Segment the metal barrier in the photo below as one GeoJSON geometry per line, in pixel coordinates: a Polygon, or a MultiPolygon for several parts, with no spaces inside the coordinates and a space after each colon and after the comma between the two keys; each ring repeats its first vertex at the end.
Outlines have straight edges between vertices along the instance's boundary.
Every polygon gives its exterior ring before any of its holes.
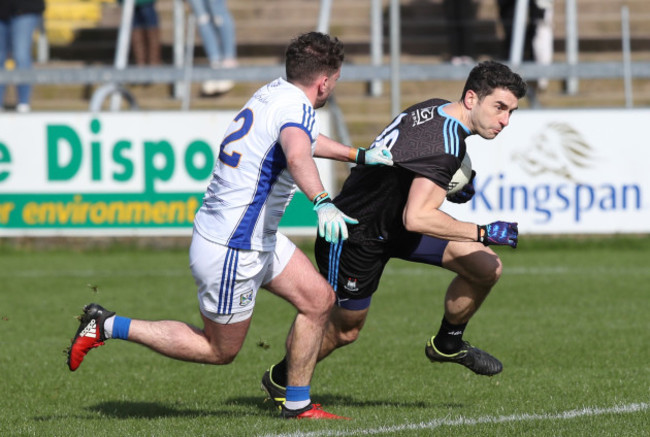
{"type": "MultiPolygon", "coordinates": [[[[112,103],[114,111],[121,96],[127,97],[120,84],[127,83],[175,83],[175,97],[183,99],[182,109],[189,109],[189,83],[212,79],[233,79],[240,82],[265,82],[284,75],[283,65],[257,66],[244,66],[228,69],[214,69],[207,67],[194,67],[192,55],[195,24],[191,15],[186,18],[183,0],[174,0],[174,66],[162,67],[127,67],[134,0],[124,0],[122,18],[114,64],[110,67],[52,68],[45,67],[28,70],[0,71],[0,84],[114,84],[102,90],[102,94],[111,89],[115,96],[112,103]]],[[[577,59],[577,32],[575,22],[575,0],[567,0],[567,62],[548,65],[540,65],[533,62],[520,62],[521,56],[516,53],[523,49],[521,29],[524,23],[525,0],[518,0],[516,27],[513,43],[512,67],[529,80],[543,78],[567,80],[568,92],[575,91],[577,78],[588,79],[610,79],[623,78],[626,82],[627,107],[631,107],[631,78],[650,78],[650,62],[631,62],[629,54],[629,28],[627,8],[622,9],[623,43],[623,62],[598,62],[580,63],[577,59]]],[[[399,85],[401,81],[453,80],[465,80],[470,67],[459,67],[448,64],[416,65],[400,63],[399,33],[391,31],[391,65],[381,65],[381,24],[373,21],[382,19],[378,11],[382,2],[372,0],[373,31],[371,41],[372,61],[367,65],[345,65],[341,81],[361,81],[373,84],[373,96],[382,92],[378,86],[383,81],[391,81],[392,112],[399,111],[399,85]]],[[[321,0],[318,29],[327,33],[329,26],[331,0],[321,0]]],[[[390,29],[399,29],[399,0],[390,0],[390,29]]]]}
{"type": "MultiPolygon", "coordinates": [[[[189,75],[184,68],[170,67],[130,67],[120,70],[110,67],[48,68],[37,68],[30,70],[0,70],[0,83],[11,85],[20,83],[41,84],[97,84],[113,82],[122,83],[172,83],[186,79],[196,82],[211,79],[232,79],[242,82],[262,82],[284,75],[284,65],[277,64],[265,66],[242,66],[226,69],[212,69],[208,67],[194,67],[189,75]]],[[[530,62],[525,62],[514,68],[528,80],[533,80],[544,77],[552,79],[563,79],[570,75],[586,79],[609,79],[624,78],[627,68],[631,77],[645,79],[650,78],[650,62],[646,61],[631,62],[627,65],[623,62],[582,62],[574,65],[566,63],[556,63],[545,66],[530,62]]],[[[399,67],[400,78],[404,81],[450,80],[463,80],[472,66],[454,66],[450,64],[435,64],[427,65],[402,63],[399,67]]],[[[367,81],[376,80],[385,81],[391,79],[391,69],[389,65],[375,65],[345,64],[340,81],[367,81]]]]}

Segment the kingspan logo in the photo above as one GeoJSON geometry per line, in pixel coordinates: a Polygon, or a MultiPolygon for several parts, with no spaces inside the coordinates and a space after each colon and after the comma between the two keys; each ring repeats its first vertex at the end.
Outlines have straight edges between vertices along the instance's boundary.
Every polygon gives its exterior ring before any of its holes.
{"type": "Polygon", "coordinates": [[[574,128],[564,123],[550,123],[545,130],[536,135],[533,140],[532,146],[522,150],[516,150],[511,157],[531,176],[538,176],[548,174],[558,176],[570,182],[581,183],[575,176],[577,171],[593,167],[596,160],[594,150],[574,128]]]}
{"type": "Polygon", "coordinates": [[[533,213],[535,223],[542,224],[550,222],[556,217],[569,214],[572,221],[578,223],[585,219],[589,213],[601,213],[641,210],[642,189],[637,183],[622,181],[610,182],[606,180],[607,170],[598,171],[600,166],[607,165],[578,131],[565,122],[548,123],[532,140],[531,144],[514,151],[511,156],[512,160],[524,173],[526,177],[513,179],[506,172],[481,178],[477,177],[475,181],[476,194],[472,200],[472,210],[484,208],[489,211],[512,211],[533,213]]]}

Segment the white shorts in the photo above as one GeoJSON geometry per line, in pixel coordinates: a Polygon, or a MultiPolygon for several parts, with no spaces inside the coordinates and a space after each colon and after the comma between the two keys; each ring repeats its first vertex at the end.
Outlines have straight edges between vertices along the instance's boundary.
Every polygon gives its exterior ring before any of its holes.
{"type": "Polygon", "coordinates": [[[274,252],[264,251],[234,249],[205,239],[194,230],[189,252],[190,269],[198,288],[198,297],[201,314],[218,324],[227,324],[246,320],[252,316],[258,289],[269,282],[284,270],[297,246],[285,236],[278,233],[274,252]]]}

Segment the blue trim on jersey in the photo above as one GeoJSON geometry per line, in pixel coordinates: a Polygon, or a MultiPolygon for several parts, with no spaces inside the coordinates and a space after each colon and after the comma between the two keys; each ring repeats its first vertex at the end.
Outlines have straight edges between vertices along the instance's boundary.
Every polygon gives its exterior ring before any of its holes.
{"type": "Polygon", "coordinates": [[[227,244],[229,246],[249,250],[251,247],[251,238],[256,224],[260,217],[260,213],[272,190],[273,186],[281,172],[285,169],[287,164],[285,155],[279,143],[275,142],[269,149],[261,164],[258,175],[255,192],[251,203],[247,208],[242,217],[237,227],[233,232],[227,244]]]}
{"type": "Polygon", "coordinates": [[[285,124],[280,128],[280,133],[284,128],[291,127],[295,127],[299,128],[305,132],[309,137],[311,142],[316,141],[312,134],[313,127],[316,121],[316,113],[313,107],[303,103],[303,114],[302,118],[301,123],[290,122],[285,124]]]}
{"type": "Polygon", "coordinates": [[[328,281],[335,291],[337,291],[338,280],[338,274],[340,262],[340,258],[342,249],[342,242],[339,242],[335,244],[330,244],[329,262],[329,266],[328,281]]]}
{"type": "Polygon", "coordinates": [[[287,123],[280,128],[280,131],[288,127],[296,127],[304,131],[308,136],[309,137],[311,142],[313,142],[315,138],[312,138],[311,131],[305,126],[301,124],[295,123],[287,123]]]}
{"type": "Polygon", "coordinates": [[[219,299],[217,311],[218,314],[231,314],[232,308],[233,298],[236,281],[236,275],[239,251],[238,249],[228,248],[223,268],[219,295],[219,299]]]}
{"type": "Polygon", "coordinates": [[[311,105],[303,104],[303,125],[310,131],[312,130],[316,119],[316,115],[315,110],[311,105]]]}
{"type": "Polygon", "coordinates": [[[437,109],[439,115],[445,118],[445,121],[443,125],[443,132],[445,148],[445,153],[459,157],[460,151],[460,143],[461,141],[458,132],[458,126],[462,127],[463,131],[468,134],[470,134],[470,130],[458,119],[449,115],[443,111],[444,107],[451,103],[447,103],[440,106],[437,109]]]}
{"type": "Polygon", "coordinates": [[[450,119],[446,119],[443,125],[443,134],[445,149],[445,153],[448,154],[450,153],[449,145],[448,132],[447,125],[450,119]]]}
{"type": "Polygon", "coordinates": [[[445,153],[453,155],[457,157],[459,156],[459,147],[460,139],[457,131],[458,123],[455,119],[447,118],[444,123],[443,128],[445,147],[445,153]]]}

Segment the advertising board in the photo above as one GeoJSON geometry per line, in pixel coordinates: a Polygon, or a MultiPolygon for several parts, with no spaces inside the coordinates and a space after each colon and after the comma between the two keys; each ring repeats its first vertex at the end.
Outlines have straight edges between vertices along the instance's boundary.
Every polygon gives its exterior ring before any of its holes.
{"type": "MultiPolygon", "coordinates": [[[[25,235],[137,235],[141,234],[190,235],[194,216],[212,173],[223,135],[235,112],[223,111],[205,112],[181,112],[59,113],[5,114],[0,117],[0,236],[25,235]]],[[[311,203],[302,193],[297,192],[281,225],[287,232],[311,234],[317,222],[311,203]]],[[[331,162],[318,159],[319,171],[326,187],[333,186],[331,162]]],[[[325,111],[319,114],[322,132],[328,134],[329,116],[325,111]]]]}
{"type": "Polygon", "coordinates": [[[650,141],[637,133],[650,119],[650,110],[591,109],[587,110],[519,110],[514,113],[508,126],[492,141],[473,136],[468,139],[468,151],[477,174],[475,180],[476,196],[464,206],[445,203],[444,209],[458,219],[480,223],[488,223],[496,220],[517,221],[521,233],[553,234],[558,233],[650,233],[650,172],[646,169],[650,154],[650,141]]]}
{"type": "MultiPolygon", "coordinates": [[[[209,180],[224,131],[236,113],[227,111],[202,112],[57,113],[0,114],[0,236],[52,235],[190,235],[194,216],[209,180]]],[[[650,121],[650,109],[589,109],[585,110],[518,110],[513,114],[510,124],[492,141],[473,136],[466,141],[476,175],[476,194],[470,202],[459,206],[445,201],[443,209],[458,219],[482,224],[497,220],[516,221],[522,234],[650,233],[650,171],[646,168],[650,158],[649,140],[635,133],[650,121]]],[[[282,232],[297,235],[314,235],[316,217],[308,199],[298,191],[281,222],[282,232]]],[[[326,188],[336,194],[331,161],[316,160],[326,188]]],[[[329,121],[328,112],[320,111],[322,133],[328,134],[329,121]]]]}

